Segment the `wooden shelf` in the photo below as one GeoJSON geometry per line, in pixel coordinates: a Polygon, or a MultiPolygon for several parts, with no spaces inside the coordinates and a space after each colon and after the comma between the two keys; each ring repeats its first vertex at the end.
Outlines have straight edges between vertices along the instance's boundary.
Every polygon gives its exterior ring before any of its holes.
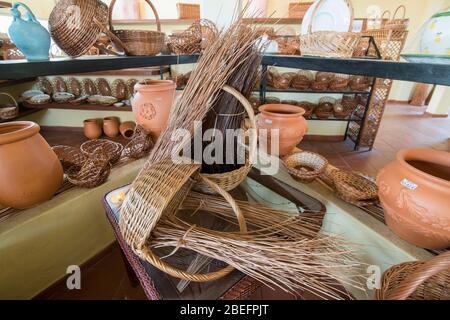
{"type": "Polygon", "coordinates": [[[245,18],[243,23],[252,24],[275,24],[279,25],[288,24],[301,24],[303,20],[304,19],[296,18],[245,18]]]}
{"type": "Polygon", "coordinates": [[[29,82],[33,82],[37,79],[33,78],[27,78],[29,79],[11,80],[0,80],[0,88],[4,87],[11,86],[19,84],[21,84],[29,82]]]}
{"type": "MultiPolygon", "coordinates": [[[[113,20],[113,24],[118,25],[122,24],[122,25],[126,24],[137,25],[155,25],[157,20],[153,19],[143,19],[141,20],[113,20]]],[[[193,19],[160,19],[160,23],[162,24],[181,25],[189,25],[195,22],[197,20],[193,19]]]]}
{"type": "MultiPolygon", "coordinates": [[[[113,76],[117,77],[122,76],[157,76],[161,74],[160,67],[144,67],[140,68],[136,68],[119,70],[113,70],[97,72],[77,73],[71,75],[75,76],[113,76]]],[[[162,68],[163,74],[169,73],[171,67],[164,66],[162,68]]]]}
{"type": "Polygon", "coordinates": [[[22,117],[35,113],[40,111],[39,109],[35,109],[21,108],[18,115],[15,117],[11,119],[4,120],[0,119],[0,123],[5,123],[9,122],[14,121],[22,117]]]}
{"type": "Polygon", "coordinates": [[[3,8],[11,8],[12,6],[12,4],[8,2],[4,1],[0,1],[0,9],[3,8]]]}
{"type": "Polygon", "coordinates": [[[132,111],[132,108],[128,106],[120,107],[109,106],[105,106],[89,104],[85,104],[75,105],[68,103],[52,103],[41,105],[33,105],[27,102],[21,103],[27,108],[36,110],[49,109],[73,110],[97,111],[125,112],[129,112],[132,111]]]}

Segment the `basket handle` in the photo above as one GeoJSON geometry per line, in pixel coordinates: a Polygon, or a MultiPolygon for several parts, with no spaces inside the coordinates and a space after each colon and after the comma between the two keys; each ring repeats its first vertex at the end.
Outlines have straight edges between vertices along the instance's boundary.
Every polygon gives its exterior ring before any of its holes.
{"type": "MultiPolygon", "coordinates": [[[[157,27],[157,31],[160,32],[161,32],[161,24],[159,16],[155,7],[151,1],[149,0],[145,0],[147,3],[151,8],[154,14],[156,21],[157,27]]],[[[109,26],[111,31],[113,32],[114,31],[113,22],[112,24],[113,10],[117,0],[112,0],[109,9],[109,26]]]]}
{"type": "Polygon", "coordinates": [[[384,17],[387,12],[388,16],[387,20],[390,20],[391,18],[391,12],[389,10],[385,10],[382,14],[380,18],[383,22],[384,18],[384,17]]]}
{"type": "MultiPolygon", "coordinates": [[[[219,279],[234,271],[234,267],[228,266],[218,271],[204,274],[195,274],[179,269],[168,264],[159,257],[153,253],[149,246],[143,246],[135,252],[143,259],[147,261],[160,270],[176,278],[187,281],[200,282],[207,282],[219,279]]],[[[224,190],[217,184],[200,174],[197,176],[201,179],[215,191],[225,198],[235,213],[238,220],[241,233],[247,233],[247,228],[244,216],[236,202],[229,193],[224,190]]]]}
{"type": "Polygon", "coordinates": [[[0,95],[6,96],[10,98],[13,101],[16,108],[18,107],[18,103],[16,99],[11,95],[5,92],[0,92],[0,95]]]}
{"type": "Polygon", "coordinates": [[[388,297],[389,300],[405,300],[414,293],[419,286],[432,277],[444,271],[450,271],[450,251],[438,256],[426,262],[416,270],[407,276],[392,292],[388,297]]]}
{"type": "Polygon", "coordinates": [[[392,20],[396,20],[397,13],[398,13],[400,9],[403,9],[403,15],[401,19],[405,19],[406,15],[406,7],[403,5],[399,5],[401,6],[398,6],[394,13],[392,17],[392,20]]]}
{"type": "MultiPolygon", "coordinates": [[[[223,88],[224,91],[230,94],[238,100],[243,106],[245,110],[248,115],[252,129],[256,129],[257,125],[256,124],[256,119],[251,103],[238,91],[229,85],[225,85],[223,88]]],[[[253,165],[253,160],[256,155],[257,149],[257,134],[251,135],[252,140],[249,144],[250,149],[249,152],[249,163],[253,165]]]]}
{"type": "MultiPolygon", "coordinates": [[[[325,0],[319,0],[312,13],[311,18],[309,22],[308,29],[308,34],[311,34],[312,32],[312,23],[316,14],[318,9],[324,1],[325,0]]],[[[351,13],[349,28],[348,32],[352,32],[353,28],[354,14],[354,8],[351,2],[352,1],[346,0],[345,1],[350,10],[350,15],[351,13]]]]}

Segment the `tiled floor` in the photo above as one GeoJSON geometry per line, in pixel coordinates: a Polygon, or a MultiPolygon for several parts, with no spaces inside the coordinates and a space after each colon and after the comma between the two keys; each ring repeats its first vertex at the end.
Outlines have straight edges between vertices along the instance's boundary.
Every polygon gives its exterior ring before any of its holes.
{"type": "MultiPolygon", "coordinates": [[[[403,105],[390,105],[387,110],[382,124],[376,144],[372,152],[353,152],[353,145],[349,142],[305,142],[300,145],[302,149],[318,152],[327,157],[334,166],[351,170],[363,171],[376,176],[377,171],[395,158],[397,151],[403,148],[416,147],[431,147],[443,150],[450,151],[450,118],[433,118],[423,115],[425,109],[403,105]]],[[[99,260],[94,264],[83,271],[84,275],[82,284],[83,290],[68,292],[64,285],[52,289],[46,298],[53,299],[145,299],[144,292],[139,288],[133,288],[130,284],[122,260],[119,247],[116,245],[99,260]]],[[[281,292],[274,292],[268,289],[264,289],[255,294],[255,299],[292,299],[292,297],[281,292]]],[[[62,143],[52,134],[44,134],[51,144],[62,143]]],[[[79,143],[81,138],[67,138],[66,142],[79,143]]]]}

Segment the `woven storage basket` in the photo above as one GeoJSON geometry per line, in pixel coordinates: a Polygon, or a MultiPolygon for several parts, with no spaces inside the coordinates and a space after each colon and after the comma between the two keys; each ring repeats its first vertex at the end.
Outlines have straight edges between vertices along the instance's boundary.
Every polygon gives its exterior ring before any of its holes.
{"type": "Polygon", "coordinates": [[[291,85],[293,78],[293,76],[289,73],[282,73],[284,74],[273,75],[273,87],[280,90],[284,90],[288,89],[291,85]]]}
{"type": "Polygon", "coordinates": [[[343,91],[347,89],[349,84],[349,80],[350,76],[345,74],[335,74],[334,78],[331,80],[329,85],[329,89],[336,91],[343,91]]]}
{"type": "Polygon", "coordinates": [[[356,105],[345,104],[342,100],[338,100],[335,104],[333,108],[334,110],[334,114],[335,118],[342,119],[344,119],[348,117],[355,111],[356,107],[356,105]]]}
{"type": "Polygon", "coordinates": [[[121,45],[124,49],[126,54],[132,56],[144,56],[146,55],[151,56],[159,54],[165,46],[165,34],[161,30],[161,23],[156,9],[150,0],[145,0],[147,4],[151,7],[156,19],[157,31],[131,30],[114,30],[112,18],[114,7],[116,0],[112,0],[109,10],[109,24],[110,30],[109,35],[113,34],[121,41],[121,45]]]}
{"type": "Polygon", "coordinates": [[[73,166],[67,170],[67,178],[70,183],[76,186],[84,188],[94,188],[104,183],[108,179],[111,169],[110,156],[105,153],[103,148],[99,147],[90,155],[81,168],[77,168],[73,166]]]}
{"type": "Polygon", "coordinates": [[[296,89],[301,90],[306,90],[310,88],[311,84],[314,80],[314,76],[310,71],[304,70],[300,70],[296,75],[292,81],[291,86],[296,89]]]}
{"type": "Polygon", "coordinates": [[[322,31],[312,32],[312,21],[313,21],[318,9],[323,2],[323,0],[319,0],[313,11],[311,20],[308,27],[308,33],[301,36],[300,50],[302,55],[310,56],[331,57],[351,58],[360,40],[361,34],[352,32],[353,22],[353,7],[350,1],[346,0],[346,2],[351,12],[351,18],[348,32],[322,31]]]}
{"type": "Polygon", "coordinates": [[[19,110],[19,106],[15,98],[11,95],[7,93],[4,93],[0,92],[0,96],[5,96],[9,98],[12,101],[13,105],[11,106],[0,106],[0,120],[7,120],[15,118],[18,114],[19,110]]]}
{"type": "Polygon", "coordinates": [[[192,24],[188,29],[180,33],[172,34],[169,38],[168,46],[171,51],[172,52],[178,55],[182,55],[197,54],[201,53],[203,49],[207,47],[209,43],[212,43],[217,36],[218,32],[217,28],[214,23],[209,20],[205,19],[200,19],[192,24]]]}
{"type": "Polygon", "coordinates": [[[99,139],[95,140],[91,140],[86,142],[82,144],[80,148],[82,153],[89,157],[98,151],[99,148],[103,150],[107,155],[111,164],[115,164],[120,160],[121,154],[123,150],[123,146],[121,144],[111,141],[103,139],[99,139]]]}
{"type": "Polygon", "coordinates": [[[285,157],[282,160],[288,171],[294,178],[302,182],[306,183],[311,182],[323,174],[329,162],[322,156],[316,153],[305,151],[301,152],[292,154],[285,157]]]}
{"type": "Polygon", "coordinates": [[[311,117],[315,110],[317,106],[316,104],[310,102],[304,101],[300,101],[302,102],[298,102],[297,105],[305,110],[305,114],[302,116],[306,119],[312,118],[311,117]]]}
{"type": "Polygon", "coordinates": [[[385,272],[382,279],[381,288],[376,291],[376,299],[381,300],[450,300],[450,252],[446,252],[426,262],[409,262],[397,265],[391,268],[385,272]]]}
{"type": "Polygon", "coordinates": [[[101,33],[107,28],[108,22],[108,6],[100,0],[59,0],[56,4],[49,17],[49,28],[52,38],[59,47],[67,54],[72,57],[78,57],[88,52],[97,42],[101,33]]]}
{"type": "Polygon", "coordinates": [[[124,147],[121,156],[123,158],[139,159],[149,154],[154,145],[151,139],[151,135],[146,132],[141,126],[137,126],[132,137],[130,142],[124,147]]]}
{"type": "Polygon", "coordinates": [[[378,189],[375,183],[367,178],[360,175],[345,171],[340,170],[333,173],[333,179],[334,185],[338,193],[344,196],[348,199],[352,199],[358,201],[372,200],[378,198],[378,189]]]}
{"type": "Polygon", "coordinates": [[[177,3],[178,15],[179,19],[200,19],[200,5],[198,4],[181,3],[177,3]]]}
{"type": "Polygon", "coordinates": [[[306,13],[313,3],[314,2],[297,2],[293,3],[290,3],[289,6],[289,18],[291,18],[302,19],[305,15],[306,13]]]}
{"type": "MultiPolygon", "coordinates": [[[[257,134],[252,134],[250,138],[248,156],[245,165],[238,169],[233,171],[221,174],[201,174],[206,178],[219,186],[226,191],[230,191],[234,189],[244,181],[251,169],[257,149],[257,134]]],[[[226,85],[223,90],[232,95],[242,104],[250,120],[250,128],[256,130],[256,120],[252,106],[248,100],[239,92],[230,86],[226,85]]],[[[194,189],[203,193],[212,194],[216,192],[210,186],[201,181],[195,184],[194,189]]]]}
{"type": "MultiPolygon", "coordinates": [[[[204,274],[195,274],[173,267],[155,254],[151,248],[151,235],[157,224],[162,224],[167,219],[175,218],[175,214],[196,181],[201,181],[225,199],[234,211],[238,220],[241,233],[247,233],[247,228],[245,219],[235,200],[224,190],[218,185],[199,173],[200,165],[194,164],[175,164],[170,158],[156,163],[147,164],[134,182],[121,207],[121,218],[119,224],[122,235],[133,250],[141,259],[148,262],[160,270],[176,278],[188,281],[201,282],[213,281],[221,278],[232,272],[234,268],[230,266],[215,272],[204,274]]],[[[197,226],[187,224],[188,232],[197,226]]]]}
{"type": "Polygon", "coordinates": [[[355,91],[367,91],[370,87],[370,85],[368,77],[363,76],[359,76],[355,75],[356,76],[351,76],[350,79],[349,84],[350,82],[350,88],[355,91]]]}
{"type": "Polygon", "coordinates": [[[296,55],[300,54],[300,38],[297,36],[280,36],[276,39],[278,46],[278,53],[284,55],[296,55]]]}
{"type": "Polygon", "coordinates": [[[69,168],[75,167],[74,171],[75,170],[80,170],[83,165],[87,159],[86,155],[78,148],[73,147],[69,146],[64,146],[60,145],[52,147],[52,149],[56,154],[62,165],[65,173],[69,168]]]}
{"type": "Polygon", "coordinates": [[[318,105],[315,111],[316,116],[320,119],[327,119],[333,115],[333,109],[335,102],[336,104],[336,99],[329,97],[322,97],[319,101],[318,105]]]}
{"type": "Polygon", "coordinates": [[[384,28],[389,29],[405,30],[408,28],[409,24],[409,19],[406,18],[406,8],[404,5],[400,5],[395,11],[393,15],[391,20],[387,21],[384,25],[384,28]],[[401,9],[403,12],[402,18],[398,18],[397,15],[398,14],[401,9]]]}

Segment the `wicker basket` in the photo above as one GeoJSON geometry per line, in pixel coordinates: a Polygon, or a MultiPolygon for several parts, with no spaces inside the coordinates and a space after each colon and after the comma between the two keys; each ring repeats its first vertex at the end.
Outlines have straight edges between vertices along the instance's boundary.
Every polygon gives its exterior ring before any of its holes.
{"type": "Polygon", "coordinates": [[[351,13],[351,18],[348,32],[322,31],[312,32],[312,22],[317,11],[323,2],[323,0],[319,0],[313,11],[311,20],[308,26],[308,33],[301,36],[300,50],[302,55],[310,56],[331,57],[351,58],[360,40],[361,34],[352,32],[353,22],[353,7],[350,1],[346,0],[346,2],[350,9],[351,13]]]}
{"type": "Polygon", "coordinates": [[[120,158],[140,159],[149,154],[152,149],[154,145],[150,135],[141,127],[137,126],[132,137],[130,142],[124,147],[120,158]]]}
{"type": "Polygon", "coordinates": [[[273,77],[273,87],[280,90],[284,90],[288,89],[291,85],[293,78],[292,74],[288,73],[284,73],[282,74],[274,74],[273,77]]]}
{"type": "Polygon", "coordinates": [[[177,6],[179,19],[200,19],[200,5],[198,4],[181,3],[177,3],[177,6]]]}
{"type": "Polygon", "coordinates": [[[123,150],[123,146],[120,144],[109,140],[101,139],[91,140],[86,142],[82,144],[80,148],[82,153],[89,157],[97,153],[99,149],[103,150],[107,155],[111,164],[115,164],[120,160],[121,154],[123,150]]]}
{"type": "Polygon", "coordinates": [[[59,0],[56,4],[49,18],[49,28],[52,38],[59,47],[67,54],[72,57],[78,57],[88,52],[97,42],[101,33],[107,28],[108,22],[108,6],[100,0],[59,0]],[[76,23],[76,28],[73,27],[76,23]]]}
{"type": "MultiPolygon", "coordinates": [[[[250,138],[253,140],[249,142],[249,147],[248,156],[246,160],[246,164],[236,170],[222,174],[201,174],[206,178],[216,184],[222,189],[226,191],[230,191],[234,189],[244,181],[251,169],[257,150],[257,135],[253,134],[250,138]]],[[[243,106],[249,118],[251,128],[256,129],[256,120],[251,103],[239,92],[226,84],[223,89],[226,92],[234,96],[243,106]]],[[[198,181],[194,186],[194,190],[208,194],[212,194],[216,192],[210,186],[202,181],[198,181]]]]}
{"type": "Polygon", "coordinates": [[[76,186],[84,188],[94,188],[103,184],[108,178],[111,170],[110,157],[111,156],[107,155],[103,148],[99,147],[90,155],[81,168],[71,167],[67,172],[67,178],[70,183],[76,186]]]}
{"type": "Polygon", "coordinates": [[[302,152],[296,153],[286,156],[282,160],[288,171],[294,178],[302,182],[307,183],[314,181],[317,178],[324,172],[329,162],[322,156],[312,152],[304,151],[302,152]]]}
{"type": "Polygon", "coordinates": [[[121,41],[121,45],[125,51],[126,54],[132,56],[151,56],[159,54],[165,46],[165,34],[161,30],[161,23],[156,9],[150,0],[145,0],[152,9],[156,19],[157,31],[129,30],[114,30],[112,22],[112,18],[114,7],[116,0],[112,0],[109,10],[109,24],[110,30],[109,35],[113,34],[121,41]]]}
{"type": "Polygon", "coordinates": [[[317,105],[313,103],[305,101],[300,101],[302,102],[298,102],[297,105],[305,110],[305,114],[302,116],[306,119],[310,119],[312,115],[317,107],[317,105]]]}
{"type": "Polygon", "coordinates": [[[350,76],[345,74],[335,74],[334,78],[330,81],[329,88],[330,90],[337,91],[343,91],[347,89],[349,84],[349,80],[350,76]]]}
{"type": "Polygon", "coordinates": [[[300,70],[296,75],[292,81],[291,86],[296,89],[301,90],[306,90],[310,88],[311,84],[314,80],[314,76],[310,71],[304,70],[300,70]]]}
{"type": "Polygon", "coordinates": [[[333,114],[333,109],[335,102],[336,104],[336,99],[329,97],[322,97],[319,101],[318,107],[315,109],[315,113],[318,118],[321,119],[326,119],[330,118],[333,114]]]}
{"type": "Polygon", "coordinates": [[[84,153],[82,153],[80,149],[75,147],[58,145],[51,148],[55,153],[63,166],[64,172],[72,168],[77,171],[80,170],[84,163],[86,162],[87,158],[84,153]]]}
{"type": "Polygon", "coordinates": [[[375,183],[371,180],[360,175],[349,172],[342,170],[334,172],[333,177],[334,186],[339,194],[344,196],[349,199],[354,199],[352,200],[359,201],[372,200],[378,198],[378,189],[375,183]]]}
{"type": "Polygon", "coordinates": [[[398,265],[391,268],[384,273],[380,289],[376,291],[376,299],[381,300],[450,300],[450,252],[446,252],[426,262],[409,262],[398,265]]]}
{"type": "Polygon", "coordinates": [[[294,3],[290,3],[289,6],[289,18],[291,18],[302,19],[305,15],[306,13],[313,3],[314,2],[298,2],[294,3]]]}
{"type": "Polygon", "coordinates": [[[7,93],[4,93],[0,92],[0,96],[5,96],[12,100],[12,105],[2,106],[0,106],[0,120],[8,120],[17,117],[19,110],[19,106],[15,98],[11,95],[7,93]]]}
{"type": "Polygon", "coordinates": [[[369,90],[370,86],[370,85],[368,77],[364,76],[354,75],[350,77],[349,85],[350,83],[350,88],[355,91],[365,91],[369,90]]]}
{"type": "Polygon", "coordinates": [[[344,119],[350,116],[355,111],[356,107],[356,105],[348,103],[343,102],[343,100],[338,100],[333,107],[334,113],[335,118],[342,119],[344,119]]]}
{"type": "Polygon", "coordinates": [[[404,5],[400,5],[395,11],[392,17],[392,20],[387,21],[384,25],[384,28],[388,29],[397,30],[405,30],[408,28],[409,24],[409,19],[406,18],[406,8],[404,5]],[[401,18],[397,18],[397,14],[398,14],[401,9],[403,13],[403,14],[401,18]]]}
{"type": "Polygon", "coordinates": [[[284,55],[299,55],[300,53],[300,38],[297,36],[280,36],[276,39],[278,46],[278,53],[284,55]]]}
{"type": "Polygon", "coordinates": [[[200,19],[192,24],[189,28],[181,33],[173,34],[169,37],[168,46],[170,51],[178,55],[198,54],[217,38],[218,32],[216,25],[212,21],[205,19],[200,19]]]}

